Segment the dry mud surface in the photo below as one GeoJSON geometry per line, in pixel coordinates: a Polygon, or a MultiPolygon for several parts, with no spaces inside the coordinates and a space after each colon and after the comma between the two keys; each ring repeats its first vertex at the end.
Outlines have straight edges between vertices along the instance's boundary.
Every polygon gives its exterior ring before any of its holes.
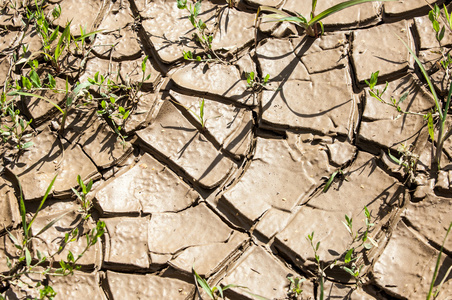
{"type": "MultiPolygon", "coordinates": [[[[370,250],[356,249],[363,283],[356,289],[355,280],[338,266],[325,270],[325,299],[426,299],[439,250],[452,217],[451,194],[452,174],[452,144],[445,144],[442,171],[435,177],[430,172],[432,146],[423,116],[404,115],[370,97],[364,81],[379,69],[381,82],[390,81],[386,95],[398,98],[408,91],[402,109],[425,114],[435,106],[433,100],[414,67],[414,62],[398,37],[413,47],[425,63],[441,92],[443,74],[435,65],[433,49],[438,46],[427,14],[429,9],[424,0],[367,3],[351,8],[325,19],[326,34],[318,39],[307,37],[293,25],[268,23],[255,28],[255,13],[261,4],[309,14],[311,1],[287,0],[240,0],[230,9],[224,1],[203,1],[200,17],[214,34],[212,47],[226,63],[184,61],[183,50],[203,55],[202,48],[193,41],[194,30],[185,12],[170,0],[51,0],[48,9],[60,3],[63,15],[54,24],[64,27],[70,19],[72,34],[80,35],[80,26],[103,31],[90,39],[94,48],[81,68],[68,68],[57,77],[57,85],[64,86],[66,76],[71,76],[71,82],[84,82],[98,72],[127,84],[140,82],[143,57],[148,56],[146,72],[152,75],[143,83],[122,129],[128,144],[121,145],[108,119],[97,115],[98,103],[71,108],[63,139],[55,133],[62,116],[50,104],[37,98],[24,97],[20,103],[22,113],[32,119],[33,147],[19,155],[4,145],[2,149],[3,172],[0,179],[1,235],[0,270],[7,273],[6,256],[14,260],[15,251],[5,231],[20,232],[17,177],[21,184],[27,207],[33,213],[54,175],[59,173],[48,201],[31,229],[36,232],[61,213],[68,212],[55,226],[33,241],[33,255],[55,251],[61,238],[75,226],[80,226],[80,235],[89,231],[98,219],[106,223],[106,234],[80,260],[81,270],[68,277],[49,276],[48,281],[58,294],[55,299],[193,299],[198,297],[192,267],[212,285],[236,284],[247,287],[227,289],[225,299],[254,299],[250,292],[271,299],[288,299],[289,276],[306,278],[299,299],[320,299],[314,253],[306,237],[315,231],[314,242],[321,241],[318,253],[322,266],[343,259],[352,239],[343,223],[345,214],[353,218],[354,231],[364,233],[365,205],[375,225],[369,233],[378,244],[370,250]],[[94,180],[93,190],[89,195],[95,205],[92,217],[82,226],[78,224],[82,214],[70,188],[77,188],[77,174],[85,181],[94,180]],[[407,173],[388,157],[388,148],[396,156],[401,144],[412,147],[420,157],[414,183],[407,182],[407,173]],[[257,77],[271,75],[266,88],[254,90],[247,87],[246,73],[255,72],[257,77]],[[203,98],[206,124],[204,129],[195,115],[203,98]],[[328,178],[337,170],[343,170],[326,193],[322,192],[328,178]]],[[[32,27],[22,32],[20,17],[4,8],[0,17],[0,85],[4,84],[14,53],[20,54],[25,43],[33,53],[43,46],[32,27]]],[[[452,264],[452,238],[445,245],[436,286],[447,276],[437,299],[452,299],[452,274],[444,275],[452,264]]],[[[81,237],[56,257],[55,262],[66,258],[68,250],[77,255],[87,244],[81,237]]],[[[23,299],[30,289],[12,286],[7,292],[9,299],[23,299]]],[[[318,12],[341,1],[319,0],[318,12]]],[[[80,57],[73,53],[66,60],[80,66],[80,57]]],[[[12,77],[27,73],[27,67],[13,69],[12,77]]],[[[450,31],[446,31],[445,47],[452,42],[450,31]]],[[[65,99],[52,94],[53,100],[60,103],[65,99]]]]}

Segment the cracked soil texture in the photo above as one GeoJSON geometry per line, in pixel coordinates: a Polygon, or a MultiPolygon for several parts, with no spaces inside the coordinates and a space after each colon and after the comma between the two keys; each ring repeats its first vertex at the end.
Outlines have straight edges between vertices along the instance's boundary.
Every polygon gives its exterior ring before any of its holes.
{"type": "MultiPolygon", "coordinates": [[[[83,32],[100,31],[86,40],[87,53],[73,47],[63,51],[62,70],[52,72],[60,89],[101,76],[132,88],[118,93],[118,103],[131,111],[128,117],[100,115],[102,95],[89,86],[83,93],[92,93],[96,99],[86,102],[81,99],[69,110],[64,134],[57,132],[62,124],[61,112],[40,97],[22,96],[14,100],[27,120],[33,119],[27,131],[32,147],[19,153],[10,142],[1,144],[0,211],[0,273],[8,274],[6,259],[17,261],[17,252],[7,232],[19,239],[23,236],[19,204],[19,181],[30,219],[53,177],[58,174],[49,197],[31,229],[35,234],[56,217],[62,216],[51,228],[30,243],[33,262],[42,254],[56,252],[54,267],[71,251],[77,256],[87,245],[84,236],[101,220],[106,224],[104,237],[78,260],[81,269],[66,277],[47,275],[46,281],[57,293],[55,299],[208,299],[208,295],[194,282],[193,267],[212,286],[239,285],[226,290],[223,299],[321,299],[318,265],[324,267],[324,299],[425,299],[448,225],[452,222],[452,142],[445,142],[441,172],[434,174],[431,167],[434,145],[430,140],[425,115],[436,106],[431,93],[402,40],[415,50],[431,75],[439,95],[446,96],[448,83],[438,61],[438,45],[428,17],[429,6],[422,0],[364,3],[325,18],[325,35],[313,39],[292,24],[254,22],[260,4],[309,15],[312,1],[288,0],[233,0],[233,8],[220,0],[203,0],[198,18],[204,21],[212,38],[212,50],[201,47],[186,10],[178,9],[176,0],[44,0],[47,17],[55,5],[61,5],[61,16],[53,23],[63,31],[68,22],[75,39],[83,32]],[[404,98],[399,107],[416,114],[403,114],[371,97],[366,82],[374,71],[380,71],[377,88],[382,90],[389,81],[384,97],[404,98]],[[77,175],[85,182],[95,181],[88,198],[95,205],[86,221],[72,190],[78,188],[77,175]],[[417,172],[410,174],[386,153],[399,157],[402,146],[419,156],[417,172]],[[345,224],[345,216],[353,219],[353,232],[361,240],[366,229],[365,206],[370,214],[372,244],[368,247],[353,239],[345,224]],[[344,266],[359,269],[359,282],[343,269],[347,250],[353,249],[356,260],[344,266]],[[57,252],[62,237],[78,227],[76,240],[57,252]],[[288,278],[305,278],[300,295],[294,294],[288,278]],[[184,60],[185,50],[198,56],[208,61],[184,60]],[[307,237],[313,233],[314,246],[320,242],[316,255],[307,237]],[[146,71],[142,75],[142,61],[147,56],[146,71]],[[251,71],[257,84],[246,80],[251,71]],[[126,138],[122,144],[116,131],[126,138]],[[268,73],[268,82],[261,86],[268,73]]],[[[13,56],[39,60],[41,80],[48,84],[47,72],[54,67],[40,52],[43,46],[34,26],[25,26],[24,0],[13,9],[11,0],[0,0],[0,87],[6,92],[9,84],[30,73],[30,66],[14,62],[13,56]]],[[[445,244],[434,288],[444,281],[437,299],[452,300],[452,237],[445,244]]],[[[29,299],[39,296],[30,286],[0,286],[7,299],[29,299]]],[[[40,90],[40,94],[64,107],[67,96],[40,90]]],[[[317,13],[342,1],[319,0],[317,13]]],[[[443,47],[450,51],[452,33],[446,29],[443,47]]],[[[32,284],[43,279],[31,273],[26,282],[32,284]]],[[[12,123],[5,113],[0,120],[2,128],[12,123]]],[[[433,5],[449,1],[427,1],[433,5]]]]}

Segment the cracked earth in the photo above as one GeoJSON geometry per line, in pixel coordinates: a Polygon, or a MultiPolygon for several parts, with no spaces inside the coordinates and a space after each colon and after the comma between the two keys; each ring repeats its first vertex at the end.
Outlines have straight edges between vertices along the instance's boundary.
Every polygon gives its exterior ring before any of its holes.
{"type": "MultiPolygon", "coordinates": [[[[370,97],[365,82],[378,69],[380,90],[389,82],[387,93],[397,99],[408,91],[408,97],[401,105],[403,110],[427,114],[435,104],[401,39],[412,47],[426,66],[440,94],[448,93],[443,70],[436,67],[438,42],[427,15],[430,9],[424,0],[367,3],[347,9],[324,19],[326,34],[316,39],[306,36],[291,24],[262,23],[255,27],[256,11],[261,4],[309,15],[311,1],[281,0],[240,0],[230,9],[224,1],[203,1],[200,17],[214,33],[212,49],[228,63],[184,61],[183,50],[202,56],[202,48],[194,42],[192,26],[185,11],[179,9],[173,0],[50,0],[47,10],[60,3],[62,14],[54,23],[62,28],[71,19],[71,33],[80,36],[80,25],[89,31],[103,30],[90,40],[94,46],[82,67],[80,55],[67,55],[65,72],[55,79],[64,88],[66,75],[74,82],[85,82],[97,72],[129,84],[141,81],[141,61],[148,56],[146,72],[152,75],[145,80],[122,130],[128,141],[122,146],[106,117],[97,115],[98,103],[71,108],[62,140],[55,131],[62,118],[52,105],[38,98],[21,97],[21,112],[32,120],[33,146],[20,155],[6,146],[2,146],[3,171],[0,179],[1,231],[0,272],[8,272],[4,257],[17,258],[15,249],[5,230],[19,236],[21,221],[18,204],[18,177],[29,213],[33,213],[53,177],[58,174],[49,199],[31,229],[37,232],[56,216],[68,213],[33,243],[33,257],[38,251],[50,253],[58,249],[58,239],[78,225],[85,234],[101,219],[106,225],[106,235],[80,259],[81,270],[67,277],[49,276],[48,280],[57,293],[56,299],[196,299],[198,294],[192,272],[192,267],[212,285],[236,284],[247,287],[226,290],[225,299],[255,299],[249,292],[271,299],[288,299],[289,276],[307,278],[297,299],[319,299],[320,292],[314,253],[306,237],[315,231],[314,242],[321,241],[318,253],[322,266],[343,259],[352,239],[343,223],[345,215],[353,218],[354,229],[362,233],[365,228],[364,206],[369,209],[374,226],[369,233],[379,246],[358,250],[362,283],[357,289],[355,279],[338,266],[325,270],[325,299],[425,299],[447,227],[452,220],[452,141],[445,142],[442,170],[436,175],[431,173],[432,147],[426,122],[421,115],[404,115],[370,97]],[[89,196],[95,206],[89,221],[80,225],[81,211],[71,189],[78,187],[76,176],[95,181],[89,196]],[[419,158],[414,182],[407,181],[408,174],[388,156],[388,149],[396,156],[401,145],[411,145],[419,158]],[[246,73],[255,72],[260,79],[270,74],[268,85],[256,91],[247,87],[246,73]],[[204,98],[205,127],[195,117],[204,98]],[[323,190],[328,179],[336,170],[342,170],[325,194],[323,190]]],[[[32,53],[42,48],[42,42],[32,27],[22,32],[20,17],[4,9],[0,17],[1,32],[0,47],[0,86],[5,84],[13,53],[20,54],[25,43],[32,53]]],[[[452,299],[452,275],[445,273],[452,265],[452,238],[445,245],[436,286],[447,276],[437,299],[452,299]]],[[[8,299],[24,299],[37,291],[13,286],[6,292],[8,299]]],[[[56,261],[66,258],[68,250],[79,254],[87,244],[81,237],[56,257],[56,261]]],[[[321,11],[341,1],[319,0],[317,11],[321,11]]],[[[28,68],[14,68],[12,78],[26,73],[28,68]]],[[[447,30],[443,47],[452,45],[452,36],[447,30]]],[[[47,95],[60,104],[65,97],[47,95]]]]}

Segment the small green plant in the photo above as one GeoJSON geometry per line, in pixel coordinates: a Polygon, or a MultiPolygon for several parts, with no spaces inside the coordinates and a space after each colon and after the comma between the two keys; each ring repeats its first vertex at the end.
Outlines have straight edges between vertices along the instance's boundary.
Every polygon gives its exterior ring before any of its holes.
{"type": "Polygon", "coordinates": [[[188,107],[185,106],[176,101],[172,100],[171,101],[177,105],[181,106],[182,107],[195,117],[200,122],[201,126],[201,130],[205,130],[207,122],[207,120],[205,117],[204,112],[205,104],[205,100],[203,99],[199,101],[199,111],[198,113],[188,107]]]}
{"type": "Polygon", "coordinates": [[[371,228],[375,225],[371,221],[371,215],[367,207],[365,205],[364,209],[365,217],[365,223],[366,227],[364,232],[360,234],[358,231],[354,233],[353,226],[353,219],[345,214],[345,221],[343,223],[350,235],[351,239],[350,247],[347,251],[343,263],[340,267],[345,271],[355,278],[356,284],[357,286],[362,284],[361,277],[361,271],[364,265],[362,264],[358,265],[357,262],[360,258],[355,255],[355,250],[362,246],[366,250],[370,250],[373,246],[378,247],[378,243],[369,235],[371,228]]]}
{"type": "Polygon", "coordinates": [[[307,239],[310,243],[310,245],[314,252],[314,256],[317,267],[317,273],[319,284],[320,292],[319,299],[322,300],[324,299],[324,279],[326,275],[325,275],[324,271],[327,267],[326,268],[322,268],[322,266],[320,258],[318,254],[318,251],[320,247],[320,241],[316,242],[315,244],[313,240],[314,238],[314,231],[310,234],[308,234],[307,239]]]}
{"type": "MultiPolygon", "coordinates": [[[[217,286],[211,287],[206,280],[201,277],[195,270],[193,265],[192,269],[197,286],[198,288],[198,285],[204,290],[209,297],[210,299],[215,300],[220,299],[224,299],[224,291],[229,290],[227,289],[234,288],[247,289],[247,287],[242,286],[234,284],[230,284],[223,287],[219,286],[217,286]]],[[[267,298],[245,291],[247,293],[255,298],[262,300],[268,300],[267,298]]]]}
{"type": "Polygon", "coordinates": [[[441,260],[442,253],[449,234],[452,228],[452,222],[451,222],[446,232],[446,234],[440,249],[437,259],[429,290],[426,299],[429,300],[432,298],[430,297],[436,298],[440,291],[444,282],[445,282],[449,275],[452,269],[452,265],[447,271],[443,279],[439,285],[435,292],[433,292],[435,283],[437,279],[438,274],[441,260]]]}
{"type": "Polygon", "coordinates": [[[420,113],[416,112],[412,112],[403,110],[400,105],[408,98],[409,92],[405,92],[398,100],[391,96],[389,101],[383,98],[383,94],[384,95],[388,87],[389,83],[387,81],[385,87],[381,91],[376,87],[378,80],[379,71],[375,71],[377,72],[372,73],[369,81],[365,80],[365,82],[369,88],[369,95],[384,104],[392,107],[396,109],[400,113],[397,118],[404,114],[408,114],[421,116],[425,117],[425,114],[420,113]]]}
{"type": "Polygon", "coordinates": [[[96,112],[100,115],[107,115],[113,125],[113,129],[117,135],[120,140],[122,146],[126,147],[126,140],[127,136],[124,136],[121,132],[122,127],[115,122],[115,118],[119,118],[123,120],[127,119],[130,113],[130,109],[126,111],[124,107],[120,106],[117,106],[116,102],[116,98],[114,96],[110,96],[108,102],[104,100],[101,101],[101,109],[96,112]]]}
{"type": "Polygon", "coordinates": [[[68,113],[77,98],[83,95],[85,90],[93,84],[87,82],[81,83],[75,86],[75,88],[69,93],[69,86],[68,79],[66,79],[66,90],[57,89],[55,86],[55,80],[50,73],[48,74],[49,80],[47,87],[43,86],[36,72],[33,69],[30,73],[29,78],[22,76],[23,87],[16,86],[16,90],[8,93],[9,96],[17,96],[34,97],[45,101],[51,104],[60,111],[62,115],[62,119],[59,132],[62,136],[64,133],[65,125],[68,113]],[[66,93],[66,99],[64,109],[62,108],[56,103],[46,97],[33,93],[40,90],[50,90],[56,93],[66,93]]]}
{"type": "MultiPolygon", "coordinates": [[[[266,6],[260,6],[257,13],[256,21],[262,12],[268,12],[273,13],[265,17],[271,19],[264,22],[282,22],[286,21],[291,23],[304,29],[307,35],[314,37],[318,37],[324,33],[324,27],[321,21],[325,18],[331,15],[349,7],[363,3],[370,2],[374,2],[377,0],[352,0],[343,2],[333,6],[323,11],[316,16],[315,12],[317,0],[312,0],[312,7],[310,15],[310,20],[308,21],[304,16],[297,12],[295,16],[278,9],[272,7],[266,6]]],[[[383,1],[395,1],[393,0],[380,0],[383,1]]]]}
{"type": "Polygon", "coordinates": [[[255,76],[255,72],[251,71],[253,72],[246,73],[247,81],[247,88],[249,88],[253,90],[254,91],[258,91],[260,88],[265,87],[268,82],[268,81],[270,78],[270,74],[268,74],[261,80],[260,80],[255,76]]]}
{"type": "Polygon", "coordinates": [[[79,201],[80,201],[82,209],[85,215],[85,219],[87,219],[91,216],[89,212],[92,207],[92,203],[88,198],[87,200],[87,195],[91,190],[93,183],[92,179],[89,181],[87,185],[85,185],[79,174],[77,177],[77,181],[79,185],[80,191],[79,193],[75,188],[71,188],[74,193],[79,201]]]}
{"type": "Polygon", "coordinates": [[[200,43],[206,48],[211,49],[211,45],[213,36],[207,32],[207,25],[200,19],[197,18],[201,10],[201,1],[197,1],[194,5],[190,4],[187,7],[187,0],[177,0],[177,6],[179,9],[183,9],[187,10],[190,14],[188,18],[193,26],[197,31],[195,34],[195,36],[200,43]]]}
{"type": "Polygon", "coordinates": [[[305,281],[305,278],[294,277],[292,276],[288,276],[287,278],[289,281],[289,287],[287,297],[288,295],[289,299],[297,299],[297,298],[303,291],[302,287],[301,287],[303,282],[305,281]]]}
{"type": "MultiPolygon", "coordinates": [[[[6,114],[2,116],[4,118],[9,117],[9,122],[5,122],[0,129],[0,133],[3,142],[11,142],[15,145],[18,150],[25,150],[31,147],[34,144],[30,141],[26,142],[23,140],[32,136],[32,133],[26,133],[29,126],[32,122],[32,119],[28,120],[28,121],[24,119],[24,117],[20,115],[20,110],[15,108],[13,103],[10,103],[6,108],[6,114]]],[[[6,98],[6,94],[2,94],[2,99],[6,98]]]]}
{"type": "MultiPolygon", "coordinates": [[[[89,249],[96,244],[98,240],[102,237],[105,232],[105,223],[102,221],[98,221],[95,228],[91,229],[91,230],[86,236],[87,244],[80,254],[79,253],[76,259],[70,250],[67,256],[67,261],[62,260],[59,262],[61,267],[55,270],[55,274],[60,274],[64,276],[73,275],[74,271],[80,269],[80,267],[77,263],[89,249]]],[[[68,234],[65,235],[65,242],[68,237],[68,234]]],[[[69,241],[74,241],[75,238],[73,238],[69,241]]]]}
{"type": "Polygon", "coordinates": [[[446,73],[446,78],[450,78],[450,73],[449,66],[452,61],[452,59],[448,51],[443,46],[441,43],[445,35],[446,27],[450,31],[452,31],[452,18],[447,9],[446,5],[443,4],[445,19],[445,21],[443,17],[442,20],[446,25],[440,26],[441,17],[441,12],[439,7],[436,3],[428,15],[431,22],[434,30],[436,34],[435,36],[439,44],[440,48],[439,54],[441,55],[442,59],[440,60],[440,64],[446,73]]]}
{"type": "Polygon", "coordinates": [[[225,298],[223,292],[228,289],[231,288],[235,287],[239,287],[239,286],[232,284],[228,285],[224,287],[218,286],[210,287],[210,286],[205,279],[203,279],[195,270],[193,266],[193,271],[195,278],[196,281],[207,294],[212,300],[221,299],[225,298]]]}
{"type": "MultiPolygon", "coordinates": [[[[386,89],[386,88],[381,92],[375,88],[378,78],[378,71],[372,74],[370,80],[365,82],[370,87],[369,94],[381,102],[394,107],[401,113],[407,113],[421,115],[427,120],[430,137],[432,142],[436,142],[436,151],[432,168],[434,172],[441,170],[441,164],[442,150],[444,146],[444,142],[452,135],[452,128],[445,129],[445,126],[450,105],[452,93],[452,80],[450,83],[447,98],[445,99],[441,99],[436,92],[435,88],[428,74],[420,60],[408,45],[399,37],[398,37],[414,59],[422,74],[427,83],[434,100],[436,113],[438,117],[438,133],[435,140],[433,113],[426,114],[414,113],[403,111],[399,105],[406,97],[404,94],[399,101],[392,99],[389,101],[385,101],[382,96],[386,89]],[[444,102],[444,107],[440,104],[444,102]]],[[[441,40],[444,38],[445,26],[440,29],[439,21],[440,13],[439,7],[436,5],[429,13],[429,19],[431,20],[434,30],[436,33],[436,38],[440,44],[441,48],[441,53],[443,58],[440,65],[444,67],[447,75],[449,71],[448,67],[450,60],[450,56],[446,56],[445,52],[441,44],[441,40]]],[[[448,29],[452,30],[452,24],[451,15],[447,12],[447,8],[444,6],[448,29]]]]}
{"type": "MultiPolygon", "coordinates": [[[[198,18],[199,14],[201,11],[201,5],[202,1],[197,1],[194,5],[190,4],[187,7],[187,0],[177,0],[177,7],[180,9],[186,10],[189,14],[188,18],[191,23],[196,31],[193,35],[198,43],[201,45],[207,56],[207,59],[203,59],[199,56],[194,57],[193,53],[191,51],[183,52],[184,59],[194,61],[214,61],[212,60],[222,61],[212,49],[213,35],[208,31],[206,23],[202,19],[198,18]],[[216,58],[214,59],[212,58],[212,54],[216,58]]],[[[229,5],[233,4],[232,0],[228,0],[229,5]]]]}
{"type": "Polygon", "coordinates": [[[183,51],[183,56],[185,60],[190,61],[205,62],[209,62],[218,61],[217,59],[213,59],[211,55],[208,52],[206,55],[207,58],[203,58],[200,56],[199,55],[195,57],[193,54],[193,52],[189,50],[190,51],[183,51]]]}
{"type": "Polygon", "coordinates": [[[317,271],[320,293],[320,300],[324,299],[324,286],[325,270],[334,266],[338,266],[346,272],[355,278],[356,286],[362,284],[361,277],[362,276],[361,271],[364,266],[365,265],[356,263],[361,259],[355,253],[356,249],[362,247],[366,250],[372,249],[372,246],[378,247],[378,243],[369,235],[371,229],[374,225],[371,221],[371,215],[367,207],[364,207],[366,229],[363,233],[355,232],[353,228],[353,219],[345,214],[345,221],[343,223],[350,235],[351,239],[350,245],[345,252],[344,261],[340,261],[336,260],[330,263],[326,266],[323,266],[318,253],[320,246],[320,241],[316,243],[314,241],[314,232],[308,235],[307,238],[314,253],[315,262],[317,266],[317,271]]]}
{"type": "MultiPolygon", "coordinates": [[[[389,150],[388,151],[388,156],[395,162],[401,166],[403,166],[405,173],[408,174],[408,180],[414,180],[416,169],[417,163],[419,159],[419,155],[415,154],[413,151],[414,146],[411,144],[407,146],[405,144],[401,144],[398,149],[398,153],[400,154],[400,158],[397,158],[391,154],[389,150]]],[[[431,113],[430,116],[431,118],[431,113]]]]}
{"type": "Polygon", "coordinates": [[[130,114],[132,108],[137,102],[137,98],[143,84],[150,78],[151,74],[146,74],[146,64],[148,60],[148,56],[145,56],[141,64],[142,75],[141,80],[134,85],[127,83],[127,85],[118,83],[111,79],[104,76],[97,71],[93,78],[88,78],[88,82],[92,85],[97,87],[96,93],[100,95],[100,98],[93,98],[91,94],[87,95],[93,100],[98,100],[101,108],[96,112],[100,115],[105,115],[111,123],[112,127],[117,136],[124,148],[128,144],[126,143],[127,136],[123,135],[121,125],[117,123],[118,119],[124,124],[130,114]],[[120,99],[125,99],[131,104],[128,106],[118,104],[120,99]],[[119,92],[123,95],[118,96],[119,92]]]}
{"type": "Polygon", "coordinates": [[[374,225],[374,223],[371,223],[371,216],[369,211],[367,207],[365,205],[364,209],[365,217],[365,222],[366,228],[363,234],[359,234],[359,232],[354,232],[353,229],[353,220],[352,218],[345,215],[345,222],[343,222],[352,239],[352,244],[356,242],[361,241],[361,244],[357,247],[361,246],[365,246],[363,247],[368,250],[372,248],[372,245],[378,247],[378,245],[376,241],[372,238],[369,235],[371,229],[374,225]]]}
{"type": "MultiPolygon", "coordinates": [[[[42,7],[38,4],[37,0],[35,0],[35,10],[31,11],[28,7],[26,10],[26,17],[29,23],[32,23],[36,31],[41,38],[43,46],[42,51],[37,51],[36,53],[32,53],[28,58],[24,57],[16,63],[27,62],[30,58],[35,57],[36,54],[43,54],[46,61],[50,61],[57,73],[61,73],[61,57],[65,50],[71,51],[69,50],[71,43],[74,43],[77,49],[83,48],[87,37],[94,35],[102,31],[103,30],[86,33],[81,27],[81,36],[77,38],[73,37],[70,31],[71,23],[73,21],[68,21],[62,34],[59,34],[59,26],[53,28],[53,23],[61,14],[61,8],[59,4],[56,5],[51,12],[52,18],[46,16],[42,7]],[[77,44],[81,41],[81,45],[77,44]]],[[[24,48],[24,55],[27,51],[24,48]]]]}
{"type": "MultiPolygon", "coordinates": [[[[98,240],[104,233],[105,224],[101,221],[98,222],[96,228],[93,228],[86,236],[87,240],[87,244],[84,250],[75,258],[70,250],[67,256],[67,262],[60,260],[60,268],[54,269],[49,262],[53,261],[54,256],[62,251],[66,245],[76,240],[78,236],[78,229],[74,228],[70,233],[66,233],[63,243],[55,253],[51,254],[47,257],[36,248],[37,262],[33,263],[33,259],[31,254],[32,244],[32,240],[37,238],[51,227],[71,211],[66,212],[53,219],[35,234],[31,230],[33,224],[44,205],[51,191],[58,174],[53,179],[49,185],[36,211],[30,221],[27,221],[26,209],[21,186],[18,178],[16,177],[19,188],[19,209],[21,217],[22,226],[21,237],[18,237],[8,231],[8,236],[14,245],[18,249],[17,256],[18,258],[13,261],[6,255],[6,263],[10,271],[5,275],[0,273],[0,281],[3,286],[12,285],[26,285],[32,288],[43,288],[39,290],[40,299],[48,298],[52,299],[56,294],[52,287],[44,284],[44,282],[38,282],[36,286],[31,286],[21,278],[30,273],[38,273],[44,275],[66,275],[73,274],[73,271],[80,268],[77,264],[77,262],[89,248],[96,244],[98,240]],[[37,266],[42,266],[47,263],[48,267],[42,271],[37,271],[37,266]]],[[[0,299],[5,299],[3,295],[0,295],[0,299]]]]}
{"type": "Polygon", "coordinates": [[[34,23],[34,27],[36,31],[41,38],[43,45],[43,51],[37,51],[44,55],[46,60],[50,60],[59,74],[61,70],[58,62],[63,51],[70,42],[70,26],[71,22],[68,22],[64,31],[58,40],[59,26],[54,29],[51,28],[52,22],[61,15],[61,9],[60,5],[55,6],[51,13],[53,18],[50,23],[42,8],[38,3],[37,0],[35,0],[36,11],[31,11],[28,7],[27,9],[26,16],[29,21],[34,23]],[[57,44],[54,50],[52,48],[52,43],[58,39],[57,44]]]}

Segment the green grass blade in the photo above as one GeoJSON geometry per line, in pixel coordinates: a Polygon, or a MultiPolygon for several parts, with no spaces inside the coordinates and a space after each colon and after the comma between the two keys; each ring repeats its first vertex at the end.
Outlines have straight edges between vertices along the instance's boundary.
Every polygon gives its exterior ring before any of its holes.
{"type": "MultiPolygon", "coordinates": [[[[316,16],[308,22],[308,26],[311,26],[316,23],[332,14],[333,14],[342,10],[349,7],[363,3],[370,2],[374,2],[377,0],[349,0],[351,1],[346,1],[333,6],[323,11],[316,16]]],[[[396,1],[394,0],[378,0],[382,2],[385,1],[396,1]]]]}
{"type": "Polygon", "coordinates": [[[340,171],[340,170],[336,171],[330,176],[330,177],[325,186],[323,190],[323,193],[326,193],[328,190],[331,184],[334,180],[334,179],[340,171]]]}
{"type": "Polygon", "coordinates": [[[22,249],[22,246],[16,238],[11,232],[6,229],[7,233],[9,237],[13,243],[18,249],[22,249]]]}
{"type": "Polygon", "coordinates": [[[72,210],[70,210],[53,219],[52,221],[47,224],[35,235],[33,236],[35,237],[39,236],[39,235],[47,230],[66,215],[72,212],[72,210]]]}
{"type": "MultiPolygon", "coordinates": [[[[320,300],[324,300],[324,281],[323,274],[321,274],[320,277],[320,300]]],[[[323,272],[322,270],[319,271],[323,272]]]]}
{"type": "Polygon", "coordinates": [[[50,193],[54,183],[58,175],[59,174],[56,174],[48,187],[44,196],[42,199],[40,204],[37,210],[32,219],[28,225],[28,231],[31,227],[31,226],[38,214],[45,202],[47,198],[50,193]]]}
{"type": "Polygon", "coordinates": [[[429,300],[431,297],[433,293],[433,290],[434,284],[436,280],[439,269],[440,261],[441,261],[441,257],[443,250],[445,244],[449,233],[450,233],[452,226],[452,221],[449,226],[442,244],[436,263],[435,268],[430,286],[430,288],[426,299],[429,300]]]}
{"type": "Polygon", "coordinates": [[[98,31],[94,31],[89,33],[83,34],[79,37],[76,39],[72,39],[75,41],[79,41],[88,37],[96,34],[99,33],[103,32],[105,30],[96,30],[98,31]]]}
{"type": "Polygon", "coordinates": [[[434,134],[434,124],[432,114],[433,113],[429,112],[427,117],[428,123],[428,130],[430,137],[433,143],[435,141],[434,134]]]}
{"type": "Polygon", "coordinates": [[[26,265],[28,268],[31,264],[32,258],[31,259],[31,254],[28,248],[26,247],[25,246],[25,251],[26,265]]]}
{"type": "Polygon", "coordinates": [[[415,60],[419,67],[427,82],[431,92],[434,98],[437,109],[441,120],[443,120],[443,113],[440,106],[439,100],[434,87],[425,69],[419,59],[416,55],[406,43],[398,36],[397,36],[399,40],[403,43],[408,50],[411,55],[415,60]]]}
{"type": "Polygon", "coordinates": [[[444,118],[445,120],[450,106],[450,103],[452,95],[452,80],[449,87],[449,91],[447,99],[444,110],[444,118]]]}
{"type": "Polygon", "coordinates": [[[392,160],[398,164],[400,165],[401,163],[401,161],[390,153],[389,149],[388,151],[388,155],[391,159],[392,160]]]}
{"type": "Polygon", "coordinates": [[[64,112],[59,105],[55,103],[49,99],[45,97],[36,94],[30,93],[17,91],[13,91],[11,92],[10,92],[6,95],[13,96],[20,95],[24,96],[35,97],[44,100],[49,103],[53,105],[55,107],[62,113],[64,114],[64,112]]]}
{"type": "Polygon", "coordinates": [[[257,18],[262,11],[268,12],[272,12],[272,13],[280,15],[284,17],[290,17],[290,15],[281,10],[272,7],[266,6],[260,6],[258,10],[256,18],[257,18]]]}
{"type": "Polygon", "coordinates": [[[192,269],[195,275],[196,280],[198,283],[202,288],[210,297],[211,299],[215,299],[212,290],[206,280],[200,277],[198,273],[195,270],[193,266],[192,269]]]}
{"type": "Polygon", "coordinates": [[[18,177],[16,176],[18,175],[14,175],[16,178],[19,188],[19,206],[22,223],[23,228],[25,237],[25,243],[28,239],[28,229],[26,219],[26,210],[23,197],[23,193],[21,185],[18,177]]]}
{"type": "Polygon", "coordinates": [[[312,7],[311,11],[313,14],[316,8],[317,0],[312,0],[312,7]]]}

